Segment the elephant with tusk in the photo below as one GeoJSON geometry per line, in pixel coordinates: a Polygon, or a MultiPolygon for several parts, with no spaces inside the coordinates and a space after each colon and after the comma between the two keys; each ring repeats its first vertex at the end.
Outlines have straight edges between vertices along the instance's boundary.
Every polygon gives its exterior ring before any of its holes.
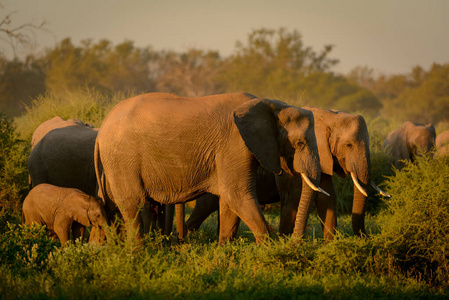
{"type": "MultiPolygon", "coordinates": [[[[343,177],[349,174],[354,182],[353,214],[352,216],[353,230],[355,234],[365,233],[364,218],[366,202],[368,195],[368,189],[370,185],[379,193],[386,197],[390,197],[371,181],[371,167],[368,131],[363,117],[338,111],[321,109],[312,107],[302,107],[313,112],[315,123],[315,130],[322,172],[319,186],[330,194],[318,193],[316,199],[316,205],[319,216],[323,223],[323,230],[324,238],[328,240],[333,239],[337,225],[336,202],[336,194],[332,177],[334,172],[343,177]]],[[[294,201],[286,202],[285,198],[293,194],[299,195],[301,192],[300,188],[282,183],[280,178],[269,174],[259,174],[258,179],[258,198],[261,204],[266,204],[281,201],[281,217],[279,229],[280,234],[289,234],[294,233],[294,221],[298,205],[299,197],[294,201]]],[[[199,198],[190,217],[185,223],[188,230],[196,230],[209,215],[218,208],[217,200],[199,198]]],[[[177,219],[177,223],[182,221],[177,219]]]]}
{"type": "Polygon", "coordinates": [[[137,238],[142,237],[140,208],[151,199],[163,204],[185,203],[208,193],[219,196],[220,215],[221,223],[219,237],[220,244],[233,239],[240,218],[247,224],[259,243],[269,231],[257,200],[256,183],[256,173],[260,166],[274,174],[278,174],[282,183],[300,186],[303,179],[310,182],[303,185],[294,225],[297,235],[302,236],[305,232],[310,202],[315,195],[321,172],[314,130],[314,118],[310,111],[288,105],[282,101],[263,99],[244,93],[225,94],[201,97],[184,97],[163,93],[149,93],[125,100],[114,107],[106,117],[99,131],[95,147],[95,164],[100,195],[111,209],[117,208],[124,219],[128,232],[134,232],[137,238]]]}

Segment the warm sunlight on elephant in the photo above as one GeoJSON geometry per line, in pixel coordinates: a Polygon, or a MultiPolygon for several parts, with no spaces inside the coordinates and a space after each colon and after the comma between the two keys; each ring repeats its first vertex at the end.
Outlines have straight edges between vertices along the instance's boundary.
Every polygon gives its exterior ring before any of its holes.
{"type": "Polygon", "coordinates": [[[309,207],[320,179],[321,174],[312,113],[307,110],[290,106],[281,101],[262,99],[248,94],[240,93],[191,98],[162,93],[150,93],[127,99],[115,106],[104,120],[96,141],[95,152],[95,164],[101,195],[109,209],[117,208],[123,217],[128,230],[134,230],[137,237],[141,237],[141,227],[140,209],[150,198],[164,204],[184,203],[208,193],[220,196],[220,216],[221,222],[219,238],[220,244],[233,238],[240,218],[247,224],[259,243],[269,231],[257,200],[256,189],[256,171],[259,165],[275,174],[282,174],[279,180],[288,181],[293,185],[301,185],[301,181],[305,182],[296,216],[295,233],[301,237],[305,231],[309,207]]]}
{"type": "MultiPolygon", "coordinates": [[[[354,189],[352,219],[353,230],[355,234],[365,233],[365,226],[364,221],[366,202],[370,184],[379,192],[386,196],[371,180],[371,166],[368,131],[363,117],[338,111],[325,110],[311,107],[302,107],[313,112],[315,123],[315,131],[320,159],[321,171],[322,169],[320,187],[330,193],[330,198],[322,193],[318,193],[316,200],[317,211],[323,223],[323,234],[325,239],[329,240],[333,239],[337,226],[336,201],[336,194],[332,177],[334,172],[343,177],[349,174],[354,181],[354,189]]],[[[289,187],[275,184],[275,176],[271,174],[259,174],[257,184],[258,198],[261,204],[265,204],[281,200],[281,220],[296,214],[297,204],[286,208],[284,200],[286,196],[294,192],[289,187]],[[271,183],[269,177],[272,177],[271,183]]],[[[218,209],[218,200],[213,201],[204,198],[214,196],[204,196],[198,200],[190,217],[186,222],[187,230],[196,230],[207,217],[214,211],[218,209]]],[[[292,232],[293,224],[281,224],[279,230],[283,234],[288,234],[292,232]]]]}
{"type": "Polygon", "coordinates": [[[32,189],[23,202],[22,223],[27,225],[34,223],[47,226],[50,236],[59,238],[62,245],[70,239],[70,232],[72,232],[72,239],[83,238],[86,227],[93,226],[100,229],[108,223],[106,213],[101,199],[90,196],[77,189],[67,188],[63,188],[47,184],[40,184],[32,189]]]}

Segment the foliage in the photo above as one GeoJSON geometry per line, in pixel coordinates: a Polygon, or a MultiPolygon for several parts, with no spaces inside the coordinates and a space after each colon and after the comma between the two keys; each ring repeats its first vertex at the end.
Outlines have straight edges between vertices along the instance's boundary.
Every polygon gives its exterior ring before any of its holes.
{"type": "Polygon", "coordinates": [[[37,271],[42,271],[46,269],[50,256],[50,254],[54,247],[60,245],[59,243],[49,239],[46,227],[38,225],[27,226],[8,223],[6,232],[1,233],[0,238],[0,249],[3,249],[0,253],[0,264],[7,267],[11,270],[20,274],[25,274],[37,271]]]}
{"type": "Polygon", "coordinates": [[[8,61],[0,56],[0,109],[6,116],[13,116],[18,111],[24,111],[24,106],[29,104],[32,98],[36,97],[45,91],[45,75],[40,67],[32,56],[28,56],[24,62],[17,59],[10,61],[8,61]]]}
{"type": "Polygon", "coordinates": [[[318,53],[311,48],[304,45],[300,33],[295,30],[290,32],[282,28],[278,30],[258,29],[249,34],[247,44],[238,43],[235,54],[226,59],[222,71],[218,77],[225,85],[227,91],[246,91],[261,97],[273,97],[299,106],[310,105],[318,107],[338,109],[348,111],[363,110],[370,114],[377,114],[381,107],[380,103],[372,93],[355,84],[349,83],[344,77],[333,74],[330,70],[338,61],[329,57],[333,47],[328,45],[318,53]]]}
{"type": "Polygon", "coordinates": [[[83,40],[81,46],[77,46],[73,45],[70,39],[66,38],[52,49],[47,51],[46,56],[41,61],[46,74],[46,85],[47,89],[57,91],[77,88],[80,86],[85,86],[110,92],[115,91],[133,90],[137,92],[148,91],[152,90],[154,85],[151,80],[149,72],[148,65],[154,54],[150,48],[141,49],[135,48],[132,41],[126,41],[114,47],[108,40],[101,40],[97,44],[93,44],[90,40],[83,40]]]}
{"type": "Polygon", "coordinates": [[[157,63],[154,63],[152,71],[157,74],[156,86],[156,90],[160,92],[168,92],[185,96],[204,96],[223,92],[222,83],[216,78],[223,66],[223,63],[218,52],[212,51],[206,51],[195,49],[189,49],[183,53],[178,53],[171,51],[162,51],[157,54],[157,63]]]}
{"type": "Polygon", "coordinates": [[[131,97],[133,94],[129,92],[119,92],[111,93],[101,92],[97,90],[88,88],[79,88],[72,90],[67,90],[58,92],[54,91],[38,97],[32,101],[31,105],[26,107],[26,114],[16,119],[18,130],[23,138],[30,142],[34,130],[42,123],[58,115],[66,119],[74,118],[82,120],[85,123],[92,123],[95,127],[99,127],[104,118],[111,108],[121,100],[131,97]]]}
{"type": "MultiPolygon", "coordinates": [[[[405,298],[447,296],[448,289],[431,289],[423,282],[405,277],[396,271],[394,258],[387,251],[382,240],[347,237],[343,234],[333,242],[328,243],[309,237],[304,241],[282,238],[257,245],[241,237],[218,248],[217,242],[189,237],[184,244],[173,243],[158,234],[146,235],[144,247],[136,247],[132,241],[125,242],[111,232],[112,237],[103,246],[74,243],[47,253],[46,259],[41,256],[41,269],[28,269],[29,262],[22,265],[19,272],[12,273],[12,268],[4,263],[0,265],[2,285],[0,292],[4,295],[18,295],[22,298],[33,298],[37,295],[46,298],[147,298],[164,299],[168,298],[223,299],[261,299],[305,297],[310,298],[337,298],[360,297],[375,299],[380,297],[405,298]]],[[[38,243],[37,250],[43,245],[44,235],[38,243]]],[[[24,239],[24,235],[16,234],[19,241],[24,239]]]]}
{"type": "Polygon", "coordinates": [[[16,209],[20,206],[20,201],[28,189],[27,156],[26,154],[29,150],[29,145],[23,141],[19,139],[19,135],[15,132],[15,126],[14,122],[6,119],[0,113],[0,206],[4,209],[16,209]]]}
{"type": "Polygon", "coordinates": [[[449,192],[449,157],[434,158],[430,155],[416,159],[416,163],[407,163],[401,171],[396,171],[395,176],[389,177],[387,184],[388,190],[392,197],[386,201],[386,208],[381,212],[382,236],[388,243],[388,247],[397,259],[399,266],[407,273],[413,276],[427,280],[435,284],[445,283],[449,282],[449,256],[447,252],[449,248],[449,239],[448,235],[449,229],[449,200],[447,196],[449,192]]]}

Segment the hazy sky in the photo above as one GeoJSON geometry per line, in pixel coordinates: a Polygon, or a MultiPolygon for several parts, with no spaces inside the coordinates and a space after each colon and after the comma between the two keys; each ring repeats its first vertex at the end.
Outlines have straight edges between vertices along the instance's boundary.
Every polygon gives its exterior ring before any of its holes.
{"type": "MultiPolygon", "coordinates": [[[[254,29],[264,28],[275,29],[282,27],[290,30],[296,29],[302,34],[304,44],[318,51],[326,44],[336,45],[330,56],[341,61],[333,70],[345,73],[358,65],[371,67],[382,73],[409,73],[414,65],[419,65],[428,69],[433,62],[449,64],[449,0],[271,0],[81,0],[0,0],[4,7],[0,11],[0,18],[8,12],[17,11],[12,18],[17,25],[32,21],[37,24],[45,20],[51,33],[40,33],[35,36],[40,49],[51,46],[69,36],[75,44],[84,39],[107,39],[117,44],[129,39],[139,47],[150,45],[156,50],[167,49],[182,51],[192,47],[203,49],[218,50],[223,57],[233,53],[237,41],[245,42],[249,33],[254,29]]],[[[0,39],[0,51],[9,52],[7,45],[0,39]]]]}

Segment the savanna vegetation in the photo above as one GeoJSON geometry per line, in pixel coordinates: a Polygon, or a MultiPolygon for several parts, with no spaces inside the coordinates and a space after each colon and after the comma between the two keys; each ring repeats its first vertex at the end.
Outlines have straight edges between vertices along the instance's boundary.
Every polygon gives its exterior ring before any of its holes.
{"type": "MultiPolygon", "coordinates": [[[[223,58],[218,52],[190,49],[182,53],[135,47],[130,40],[116,46],[107,40],[95,42],[87,40],[76,46],[70,39],[65,39],[43,54],[33,54],[23,60],[16,58],[9,60],[0,55],[0,122],[0,294],[4,299],[49,298],[230,298],[234,299],[333,298],[446,298],[449,293],[449,196],[449,158],[424,156],[400,171],[391,168],[391,158],[381,150],[385,135],[406,120],[435,123],[439,132],[449,127],[445,116],[449,113],[449,65],[434,64],[427,70],[417,66],[409,74],[381,76],[368,67],[358,67],[346,75],[335,74],[331,69],[339,60],[332,58],[332,45],[317,51],[304,45],[300,33],[296,31],[259,29],[249,33],[247,41],[237,43],[235,53],[223,58]],[[153,91],[172,92],[180,95],[195,96],[235,91],[246,91],[262,97],[279,99],[294,105],[308,105],[362,114],[367,122],[370,138],[373,180],[393,196],[387,200],[371,193],[367,209],[367,237],[354,237],[351,229],[352,181],[335,177],[338,192],[339,232],[335,241],[324,242],[318,218],[312,208],[307,235],[303,240],[279,237],[257,247],[247,227],[241,224],[237,241],[219,247],[216,232],[216,215],[211,216],[199,231],[189,236],[183,244],[178,244],[173,237],[152,233],[145,237],[144,247],[124,241],[111,230],[105,245],[97,246],[75,243],[63,248],[56,242],[49,239],[43,227],[25,227],[21,225],[21,203],[28,190],[27,160],[31,135],[39,124],[57,115],[67,118],[77,118],[99,127],[109,110],[121,100],[140,93],[153,91]]],[[[273,228],[277,228],[280,208],[275,204],[265,207],[265,216],[273,228]]]]}

